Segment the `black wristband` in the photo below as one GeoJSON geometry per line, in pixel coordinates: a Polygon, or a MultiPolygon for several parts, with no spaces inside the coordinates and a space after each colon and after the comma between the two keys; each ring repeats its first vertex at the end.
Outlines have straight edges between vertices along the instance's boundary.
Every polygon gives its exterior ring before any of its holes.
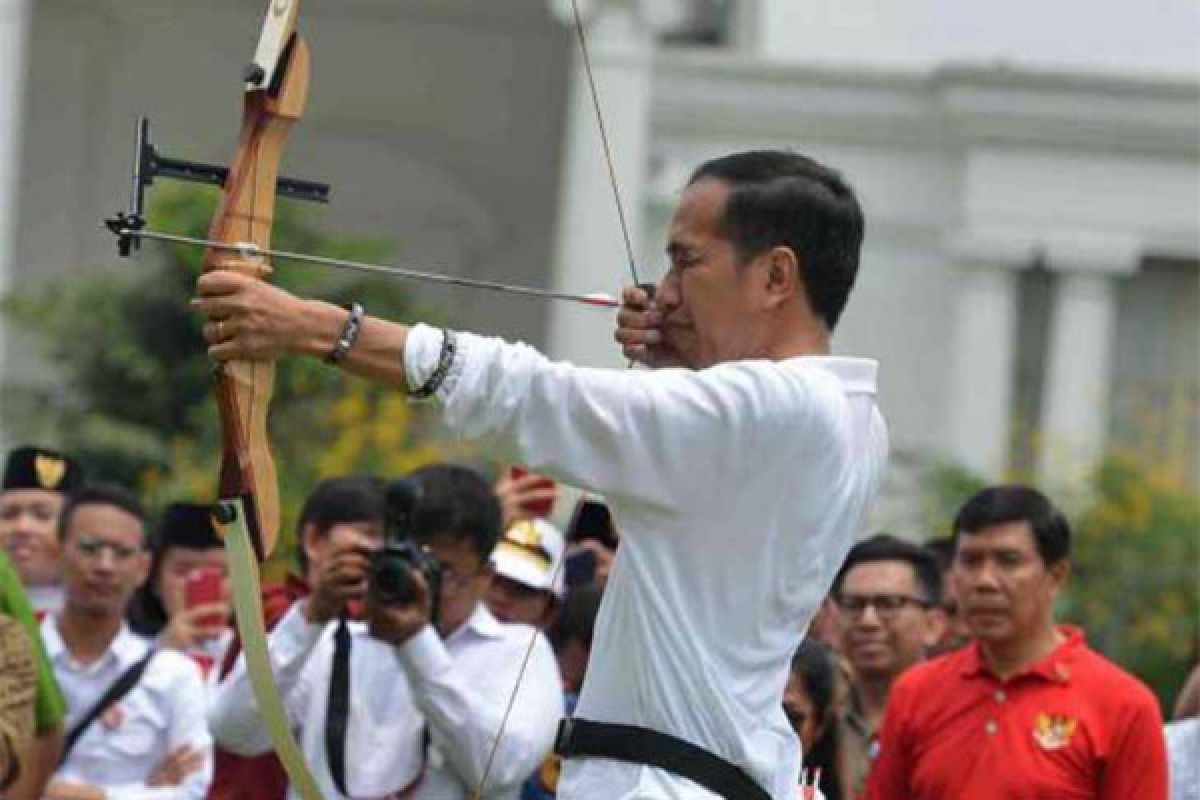
{"type": "Polygon", "coordinates": [[[349,316],[333,349],[325,358],[326,363],[335,365],[343,360],[355,342],[361,330],[364,314],[364,310],[361,304],[353,303],[349,308],[349,316]]]}
{"type": "Polygon", "coordinates": [[[448,374],[457,352],[457,338],[455,333],[448,329],[442,329],[443,340],[437,364],[430,376],[422,386],[407,393],[409,397],[419,399],[427,398],[433,395],[441,386],[448,374]]]}

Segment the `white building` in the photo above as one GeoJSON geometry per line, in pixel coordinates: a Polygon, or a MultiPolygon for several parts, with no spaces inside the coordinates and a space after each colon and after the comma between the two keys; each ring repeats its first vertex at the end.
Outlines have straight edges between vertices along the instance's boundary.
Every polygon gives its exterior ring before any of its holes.
{"type": "MultiPolygon", "coordinates": [[[[1137,446],[1200,476],[1200,38],[1200,6],[1189,0],[966,3],[949,0],[580,0],[620,187],[643,277],[660,274],[663,234],[675,196],[693,165],[730,150],[775,146],[797,149],[839,167],[858,189],[869,221],[862,273],[836,342],[837,349],[881,358],[883,399],[897,452],[945,457],[993,477],[1031,461],[1060,478],[1088,465],[1108,446],[1137,446]]],[[[293,136],[284,170],[334,183],[330,227],[395,236],[398,261],[435,264],[458,273],[580,291],[612,291],[630,279],[595,120],[572,30],[570,0],[304,0],[300,20],[315,53],[310,111],[293,136]]],[[[131,120],[143,111],[154,120],[156,144],[170,152],[215,162],[227,157],[235,134],[237,76],[260,25],[262,3],[215,0],[199,5],[146,0],[0,0],[0,271],[8,284],[110,260],[112,244],[98,222],[125,202],[131,120]]],[[[422,290],[428,300],[448,305],[463,325],[523,337],[582,364],[619,364],[608,315],[589,310],[450,290],[422,290]]],[[[4,361],[11,376],[23,350],[9,337],[4,361]]]]}

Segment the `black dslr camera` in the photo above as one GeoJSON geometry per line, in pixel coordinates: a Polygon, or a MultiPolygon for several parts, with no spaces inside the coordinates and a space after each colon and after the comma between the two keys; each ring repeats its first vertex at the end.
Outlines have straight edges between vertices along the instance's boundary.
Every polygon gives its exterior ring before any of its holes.
{"type": "Polygon", "coordinates": [[[428,586],[434,625],[437,621],[443,567],[430,551],[416,542],[411,527],[412,512],[419,496],[419,486],[410,479],[400,479],[389,484],[386,491],[386,536],[384,546],[373,554],[368,571],[368,593],[372,600],[382,606],[403,606],[413,603],[416,597],[416,587],[413,575],[419,571],[428,586]]]}

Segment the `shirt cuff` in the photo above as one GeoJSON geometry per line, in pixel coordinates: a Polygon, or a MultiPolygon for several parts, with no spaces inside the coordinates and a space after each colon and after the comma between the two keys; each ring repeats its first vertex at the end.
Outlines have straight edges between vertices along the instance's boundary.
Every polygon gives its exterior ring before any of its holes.
{"type": "Polygon", "coordinates": [[[396,649],[397,654],[402,665],[408,674],[423,677],[430,677],[442,674],[452,668],[452,661],[439,636],[431,625],[427,625],[396,649]]]}
{"type": "MultiPolygon", "coordinates": [[[[418,390],[429,382],[438,366],[446,334],[444,330],[423,324],[418,324],[409,328],[404,347],[403,362],[407,387],[410,392],[418,390]]],[[[453,389],[463,370],[463,356],[464,334],[456,334],[457,350],[443,379],[433,396],[440,400],[444,401],[453,389]]],[[[425,398],[416,398],[416,403],[425,398]]]]}

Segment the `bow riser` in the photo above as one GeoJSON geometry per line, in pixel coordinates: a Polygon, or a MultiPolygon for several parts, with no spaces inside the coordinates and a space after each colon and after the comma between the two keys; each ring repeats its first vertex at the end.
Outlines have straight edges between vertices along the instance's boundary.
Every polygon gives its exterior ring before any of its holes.
{"type": "MultiPolygon", "coordinates": [[[[230,167],[222,198],[209,232],[209,241],[270,249],[275,202],[275,189],[284,145],[292,127],[304,111],[309,81],[309,52],[302,38],[293,35],[277,71],[278,87],[246,92],[237,154],[230,167]]],[[[278,536],[280,517],[277,475],[267,433],[267,417],[274,384],[273,362],[234,361],[223,364],[216,372],[216,392],[223,436],[219,492],[223,499],[242,498],[248,514],[247,524],[260,559],[271,554],[278,536]]],[[[266,259],[209,247],[205,254],[201,271],[232,270],[264,280],[274,271],[266,259]]]]}

